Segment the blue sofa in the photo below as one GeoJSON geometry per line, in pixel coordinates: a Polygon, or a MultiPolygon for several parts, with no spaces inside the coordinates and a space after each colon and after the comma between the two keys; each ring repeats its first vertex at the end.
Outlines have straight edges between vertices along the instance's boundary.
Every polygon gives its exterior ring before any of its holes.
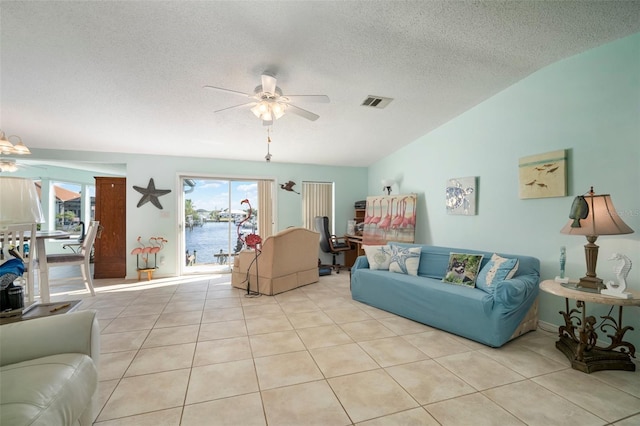
{"type": "Polygon", "coordinates": [[[484,255],[481,268],[491,259],[492,252],[414,244],[390,243],[405,247],[421,247],[417,277],[384,270],[371,270],[366,256],[359,256],[351,270],[351,291],[353,299],[369,305],[439,329],[494,347],[500,347],[510,340],[537,327],[537,301],[539,281],[539,260],[529,256],[498,254],[507,258],[517,258],[520,262],[514,277],[495,283],[492,294],[477,288],[473,288],[442,282],[448,266],[450,253],[475,253],[484,255]]]}

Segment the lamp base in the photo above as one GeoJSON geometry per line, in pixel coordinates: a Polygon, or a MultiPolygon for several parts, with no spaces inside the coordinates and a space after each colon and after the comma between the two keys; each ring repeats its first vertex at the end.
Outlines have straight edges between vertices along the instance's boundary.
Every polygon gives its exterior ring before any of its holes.
{"type": "Polygon", "coordinates": [[[606,287],[603,282],[603,280],[597,277],[592,277],[586,276],[581,278],[577,285],[579,287],[595,289],[600,290],[605,288],[606,287]]]}
{"type": "Polygon", "coordinates": [[[614,370],[635,371],[636,367],[629,354],[624,352],[599,348],[593,348],[584,352],[581,360],[577,359],[578,348],[579,344],[567,336],[561,336],[556,343],[556,348],[560,350],[570,360],[572,368],[589,374],[593,372],[604,370],[614,370]]]}

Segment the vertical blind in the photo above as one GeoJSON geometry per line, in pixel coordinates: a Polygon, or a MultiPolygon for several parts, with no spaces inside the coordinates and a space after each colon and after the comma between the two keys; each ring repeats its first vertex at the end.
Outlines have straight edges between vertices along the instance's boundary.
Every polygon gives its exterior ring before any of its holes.
{"type": "Polygon", "coordinates": [[[331,224],[333,224],[333,182],[303,182],[302,186],[303,210],[303,226],[308,229],[315,230],[314,218],[317,216],[328,216],[331,224]]]}
{"type": "Polygon", "coordinates": [[[257,182],[258,184],[258,232],[263,241],[265,239],[273,233],[273,193],[272,195],[273,181],[269,180],[261,180],[257,182]]]}

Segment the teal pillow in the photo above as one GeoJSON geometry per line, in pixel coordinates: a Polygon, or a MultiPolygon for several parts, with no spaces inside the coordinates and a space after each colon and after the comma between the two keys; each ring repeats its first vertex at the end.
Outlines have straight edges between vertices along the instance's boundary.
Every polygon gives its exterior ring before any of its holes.
{"type": "Polygon", "coordinates": [[[391,245],[391,258],[389,266],[389,271],[399,273],[417,276],[421,250],[421,247],[404,247],[395,245],[391,245]]]}
{"type": "Polygon", "coordinates": [[[517,271],[519,264],[518,259],[511,259],[502,257],[494,253],[489,261],[482,269],[478,275],[476,285],[476,287],[481,289],[488,293],[493,294],[494,292],[495,285],[499,282],[513,277],[517,271]]]}

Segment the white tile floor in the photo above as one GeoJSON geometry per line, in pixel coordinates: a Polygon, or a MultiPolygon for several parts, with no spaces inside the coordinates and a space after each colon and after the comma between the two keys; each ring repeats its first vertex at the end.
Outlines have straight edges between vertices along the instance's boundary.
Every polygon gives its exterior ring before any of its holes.
{"type": "Polygon", "coordinates": [[[336,275],[321,277],[320,282],[272,297],[249,298],[229,285],[230,275],[216,275],[145,281],[96,280],[97,296],[88,296],[80,281],[54,277],[52,292],[55,301],[83,298],[81,309],[97,309],[102,331],[98,412],[95,425],[353,425],[626,425],[640,425],[640,369],[635,372],[603,371],[588,375],[571,369],[567,360],[554,346],[555,334],[538,330],[525,335],[497,350],[399,317],[351,300],[347,273],[336,275]]]}

